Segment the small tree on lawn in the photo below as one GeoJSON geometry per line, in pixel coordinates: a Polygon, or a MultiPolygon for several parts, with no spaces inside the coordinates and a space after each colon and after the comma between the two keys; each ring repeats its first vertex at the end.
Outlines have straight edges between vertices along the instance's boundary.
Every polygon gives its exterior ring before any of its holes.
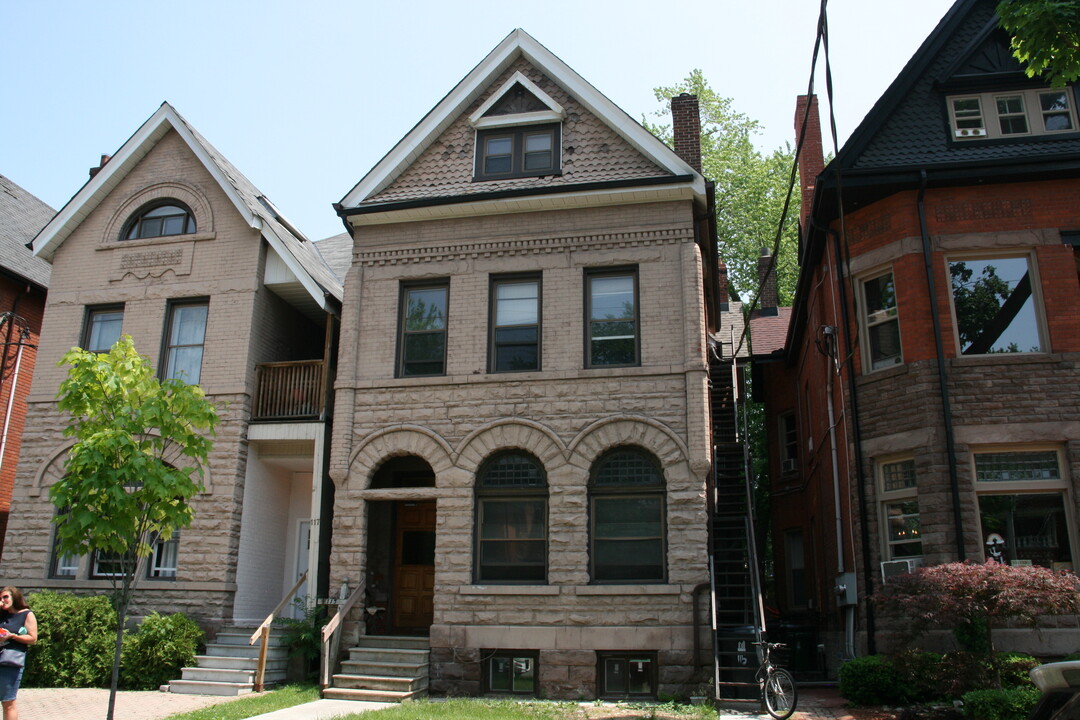
{"type": "Polygon", "coordinates": [[[57,508],[56,552],[75,555],[97,553],[98,562],[108,567],[117,615],[115,646],[107,719],[113,720],[124,627],[128,610],[144,561],[158,541],[167,541],[176,530],[190,524],[193,513],[188,501],[202,489],[201,473],[212,445],[206,434],[212,435],[219,418],[214,407],[200,388],[175,380],[158,381],[147,359],[137,353],[130,337],[125,335],[105,354],[74,348],[59,363],[71,366],[58,394],[58,407],[72,418],[64,434],[77,439],[66,460],[64,477],[52,486],[49,494],[57,508]]]}
{"type": "Polygon", "coordinates": [[[968,648],[978,647],[990,657],[993,652],[992,628],[1013,621],[1034,627],[1041,615],[1080,614],[1080,581],[1071,573],[1060,573],[1039,566],[1015,567],[991,561],[984,564],[953,563],[921,568],[915,572],[894,577],[874,599],[884,613],[903,618],[908,632],[914,637],[932,627],[951,628],[968,648]]]}

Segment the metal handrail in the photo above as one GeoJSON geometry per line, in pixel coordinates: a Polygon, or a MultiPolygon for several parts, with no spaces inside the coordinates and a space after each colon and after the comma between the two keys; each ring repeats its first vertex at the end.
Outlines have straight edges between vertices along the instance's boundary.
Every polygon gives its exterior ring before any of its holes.
{"type": "Polygon", "coordinates": [[[265,670],[269,640],[270,627],[277,615],[293,597],[302,584],[307,580],[308,571],[305,571],[290,590],[284,595],[277,605],[255,631],[249,641],[249,646],[260,640],[262,641],[254,684],[254,692],[263,692],[265,670]]]}
{"type": "Polygon", "coordinates": [[[337,631],[343,622],[346,615],[355,605],[361,596],[365,593],[366,583],[362,580],[357,588],[343,605],[339,605],[336,613],[327,624],[321,630],[322,646],[321,650],[322,658],[320,674],[321,687],[324,689],[330,685],[330,680],[333,670],[331,666],[331,658],[336,665],[336,659],[339,652],[341,635],[337,631]]]}

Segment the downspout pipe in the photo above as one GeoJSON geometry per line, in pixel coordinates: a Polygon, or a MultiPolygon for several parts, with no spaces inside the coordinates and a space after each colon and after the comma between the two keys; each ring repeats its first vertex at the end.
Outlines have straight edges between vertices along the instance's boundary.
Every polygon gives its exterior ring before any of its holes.
{"type": "Polygon", "coordinates": [[[925,268],[927,278],[935,342],[938,378],[941,396],[945,438],[956,538],[956,550],[957,560],[961,562],[966,560],[962,514],[960,504],[960,493],[951,405],[938,305],[931,244],[926,220],[925,205],[925,192],[929,176],[924,168],[920,172],[920,184],[917,196],[917,206],[925,268]]]}
{"type": "MultiPolygon", "coordinates": [[[[868,529],[867,516],[866,477],[862,461],[861,431],[854,363],[853,359],[854,353],[851,340],[846,283],[840,234],[829,227],[823,227],[824,232],[831,236],[834,244],[834,261],[841,306],[845,364],[850,398],[852,437],[854,449],[857,497],[860,522],[860,544],[862,553],[863,579],[866,598],[872,597],[875,580],[871,558],[871,542],[868,529]]],[[[867,654],[876,654],[876,620],[872,603],[867,602],[865,607],[867,631],[867,654]]]]}

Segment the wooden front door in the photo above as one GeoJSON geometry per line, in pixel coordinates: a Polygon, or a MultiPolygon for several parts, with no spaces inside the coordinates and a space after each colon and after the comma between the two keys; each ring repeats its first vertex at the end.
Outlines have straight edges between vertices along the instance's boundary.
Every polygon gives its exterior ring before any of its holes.
{"type": "Polygon", "coordinates": [[[427,630],[433,622],[433,607],[436,505],[434,501],[410,501],[396,503],[395,559],[393,595],[391,601],[392,623],[395,629],[410,631],[427,630]]]}

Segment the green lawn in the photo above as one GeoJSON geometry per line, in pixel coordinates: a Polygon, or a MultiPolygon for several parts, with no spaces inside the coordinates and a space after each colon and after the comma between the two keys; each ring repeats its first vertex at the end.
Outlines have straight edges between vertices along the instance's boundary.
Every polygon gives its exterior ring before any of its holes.
{"type": "Polygon", "coordinates": [[[318,685],[288,685],[265,693],[254,694],[194,711],[170,716],[167,720],[244,720],[251,717],[319,699],[320,694],[318,685]]]}

